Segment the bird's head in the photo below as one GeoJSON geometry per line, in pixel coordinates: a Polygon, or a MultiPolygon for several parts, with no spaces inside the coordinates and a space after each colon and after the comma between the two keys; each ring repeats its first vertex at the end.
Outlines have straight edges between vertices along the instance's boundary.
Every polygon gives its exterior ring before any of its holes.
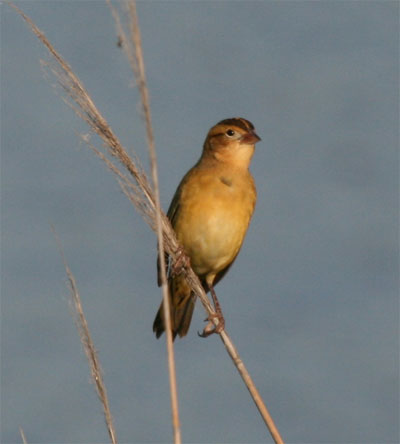
{"type": "Polygon", "coordinates": [[[254,153],[256,143],[261,140],[255,131],[253,124],[244,118],[230,118],[221,121],[211,128],[204,143],[202,158],[212,158],[218,161],[231,164],[233,166],[241,168],[248,168],[249,164],[254,153]]]}

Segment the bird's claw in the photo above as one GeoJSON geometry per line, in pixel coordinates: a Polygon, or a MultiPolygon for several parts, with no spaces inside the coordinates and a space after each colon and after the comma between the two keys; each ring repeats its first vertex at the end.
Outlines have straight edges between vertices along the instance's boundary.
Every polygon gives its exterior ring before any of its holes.
{"type": "Polygon", "coordinates": [[[221,313],[217,313],[213,315],[211,315],[204,320],[209,322],[208,323],[204,328],[202,333],[198,332],[198,336],[204,338],[205,338],[215,333],[220,334],[222,330],[224,330],[225,326],[225,322],[224,318],[221,313]],[[217,319],[219,324],[215,325],[214,320],[217,319]]]}

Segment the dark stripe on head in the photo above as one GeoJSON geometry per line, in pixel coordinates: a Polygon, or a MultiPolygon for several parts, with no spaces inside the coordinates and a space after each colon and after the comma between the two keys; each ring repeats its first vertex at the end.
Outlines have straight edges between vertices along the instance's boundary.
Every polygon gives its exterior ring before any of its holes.
{"type": "Polygon", "coordinates": [[[243,118],[230,118],[221,121],[217,124],[231,125],[236,126],[246,131],[253,130],[254,130],[254,128],[253,124],[249,121],[243,118]]]}

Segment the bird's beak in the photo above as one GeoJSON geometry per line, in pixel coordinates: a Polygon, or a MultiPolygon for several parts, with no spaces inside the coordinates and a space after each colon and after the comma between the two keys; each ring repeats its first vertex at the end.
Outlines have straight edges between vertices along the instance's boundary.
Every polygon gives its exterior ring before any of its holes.
{"type": "Polygon", "coordinates": [[[249,145],[254,144],[262,140],[261,139],[255,132],[256,131],[252,131],[245,134],[241,137],[240,142],[242,144],[247,144],[249,145]]]}

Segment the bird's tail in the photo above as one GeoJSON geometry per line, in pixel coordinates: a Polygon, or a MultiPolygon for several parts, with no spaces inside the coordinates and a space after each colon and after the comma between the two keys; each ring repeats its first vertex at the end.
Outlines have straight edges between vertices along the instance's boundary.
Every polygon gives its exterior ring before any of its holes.
{"type": "MultiPolygon", "coordinates": [[[[195,297],[183,276],[176,276],[169,280],[169,297],[171,317],[171,324],[173,339],[178,335],[182,337],[186,335],[189,329],[195,304],[195,297]]],[[[159,338],[165,330],[163,302],[161,304],[153,324],[153,330],[157,338],[159,338]]]]}

